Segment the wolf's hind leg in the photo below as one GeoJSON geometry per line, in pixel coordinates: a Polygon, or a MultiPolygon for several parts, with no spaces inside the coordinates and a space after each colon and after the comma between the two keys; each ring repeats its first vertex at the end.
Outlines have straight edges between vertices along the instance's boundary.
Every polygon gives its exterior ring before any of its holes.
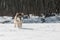
{"type": "Polygon", "coordinates": [[[20,28],[22,28],[22,24],[19,23],[18,26],[18,28],[22,29],[20,28]]]}

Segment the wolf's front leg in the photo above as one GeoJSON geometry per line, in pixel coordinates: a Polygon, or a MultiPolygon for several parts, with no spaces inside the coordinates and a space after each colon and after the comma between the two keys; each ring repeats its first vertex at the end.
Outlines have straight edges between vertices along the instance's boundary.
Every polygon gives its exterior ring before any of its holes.
{"type": "Polygon", "coordinates": [[[14,23],[14,27],[16,28],[16,23],[14,23]]]}

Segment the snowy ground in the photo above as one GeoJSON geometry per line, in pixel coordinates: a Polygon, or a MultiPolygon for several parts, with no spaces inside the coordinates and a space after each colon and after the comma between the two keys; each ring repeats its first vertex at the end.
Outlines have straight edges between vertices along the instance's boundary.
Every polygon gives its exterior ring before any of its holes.
{"type": "Polygon", "coordinates": [[[23,22],[22,29],[16,28],[14,26],[12,17],[4,16],[2,17],[0,17],[0,40],[60,40],[60,16],[55,17],[57,16],[49,17],[45,18],[46,22],[45,20],[45,23],[41,23],[42,21],[41,22],[41,17],[38,18],[36,17],[33,18],[33,17],[29,19],[24,19],[23,22]]]}
{"type": "Polygon", "coordinates": [[[15,28],[13,24],[0,24],[0,40],[60,40],[60,23],[35,23],[37,24],[33,23],[32,24],[24,23],[23,23],[22,28],[22,29],[15,28]]]}

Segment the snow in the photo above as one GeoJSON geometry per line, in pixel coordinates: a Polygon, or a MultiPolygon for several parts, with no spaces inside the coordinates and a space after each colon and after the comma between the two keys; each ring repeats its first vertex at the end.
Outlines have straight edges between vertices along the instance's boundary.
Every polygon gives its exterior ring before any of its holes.
{"type": "Polygon", "coordinates": [[[46,23],[35,23],[37,24],[33,23],[31,24],[27,23],[23,23],[22,28],[22,29],[17,28],[17,26],[15,29],[14,24],[0,24],[0,40],[60,40],[60,23],[48,23],[50,24],[46,23]]]}
{"type": "Polygon", "coordinates": [[[60,16],[55,17],[57,16],[52,16],[54,17],[50,17],[46,18],[46,22],[49,23],[60,23],[60,16]]]}
{"type": "Polygon", "coordinates": [[[26,19],[23,19],[23,24],[21,29],[20,30],[17,26],[16,29],[14,26],[12,17],[6,16],[2,16],[4,17],[0,17],[0,40],[60,40],[60,16],[54,16],[45,18],[45,22],[43,24],[41,18],[42,17],[34,17],[26,19]],[[3,23],[4,23],[4,24],[3,25],[3,23]]]}

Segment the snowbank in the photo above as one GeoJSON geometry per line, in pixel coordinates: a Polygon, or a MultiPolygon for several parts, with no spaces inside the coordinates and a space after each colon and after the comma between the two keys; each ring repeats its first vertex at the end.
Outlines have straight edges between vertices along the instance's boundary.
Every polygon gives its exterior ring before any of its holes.
{"type": "MultiPolygon", "coordinates": [[[[43,23],[41,22],[46,23],[60,23],[60,16],[54,16],[45,18],[44,17],[45,21],[46,22],[43,22],[42,17],[33,17],[25,19],[23,19],[23,23],[43,23]]],[[[10,23],[13,23],[13,21],[12,17],[6,16],[2,16],[4,17],[0,17],[0,23],[8,23],[6,24],[10,23]]]]}

